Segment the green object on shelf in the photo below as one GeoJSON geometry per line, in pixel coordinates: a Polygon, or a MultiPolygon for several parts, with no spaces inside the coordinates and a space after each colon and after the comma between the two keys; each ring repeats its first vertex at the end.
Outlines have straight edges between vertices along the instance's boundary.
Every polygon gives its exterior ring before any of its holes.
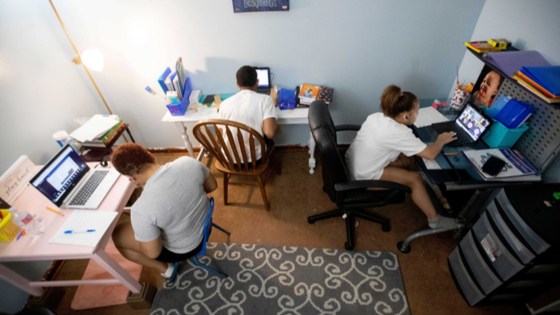
{"type": "Polygon", "coordinates": [[[560,200],[560,192],[555,192],[554,191],[553,196],[556,200],[560,200]]]}

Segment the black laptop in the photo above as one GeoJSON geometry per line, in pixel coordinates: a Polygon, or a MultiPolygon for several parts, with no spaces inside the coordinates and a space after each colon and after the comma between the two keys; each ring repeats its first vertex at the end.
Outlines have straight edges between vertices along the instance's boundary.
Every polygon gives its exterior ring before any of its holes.
{"type": "Polygon", "coordinates": [[[451,131],[457,133],[457,139],[446,146],[459,147],[472,146],[477,142],[490,127],[492,123],[492,120],[482,112],[479,112],[476,108],[469,104],[466,104],[466,106],[458,117],[453,121],[432,124],[432,128],[439,134],[451,131]]]}
{"type": "Polygon", "coordinates": [[[270,73],[270,69],[267,67],[256,67],[255,69],[257,72],[259,83],[257,90],[257,93],[265,94],[270,96],[271,86],[270,73]]]}

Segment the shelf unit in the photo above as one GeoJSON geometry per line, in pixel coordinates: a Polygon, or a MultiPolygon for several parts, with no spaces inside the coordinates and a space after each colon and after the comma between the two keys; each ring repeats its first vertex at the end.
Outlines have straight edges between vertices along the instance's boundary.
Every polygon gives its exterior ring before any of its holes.
{"type": "MultiPolygon", "coordinates": [[[[503,94],[529,104],[533,107],[533,113],[527,122],[529,129],[518,141],[513,148],[524,154],[538,170],[542,173],[550,166],[560,153],[560,109],[559,104],[549,104],[539,98],[520,84],[513,78],[508,76],[495,66],[487,62],[482,53],[478,53],[469,48],[466,49],[470,52],[485,64],[485,65],[505,78],[503,83],[497,93],[496,98],[503,94]]],[[[515,51],[518,49],[512,48],[511,50],[515,51]]]]}
{"type": "Polygon", "coordinates": [[[126,131],[130,137],[132,142],[135,143],[134,139],[131,134],[129,128],[129,124],[124,123],[124,128],[118,130],[117,133],[109,143],[105,143],[105,147],[84,147],[80,148],[80,154],[84,161],[89,162],[101,161],[107,156],[113,153],[113,147],[118,140],[124,133],[126,131]]]}

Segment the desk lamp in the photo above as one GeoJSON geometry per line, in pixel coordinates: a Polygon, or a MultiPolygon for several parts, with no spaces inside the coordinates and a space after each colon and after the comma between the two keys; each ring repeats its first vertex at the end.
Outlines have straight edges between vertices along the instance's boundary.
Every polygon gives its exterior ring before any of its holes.
{"type": "MultiPolygon", "coordinates": [[[[81,53],[78,50],[74,44],[59,15],[52,1],[53,0],[49,0],[50,3],[57,17],[69,40],[71,44],[77,55],[72,61],[77,64],[82,64],[85,70],[105,105],[108,111],[111,115],[113,114],[111,110],[105,100],[103,96],[95,82],[88,69],[89,68],[96,71],[102,71],[104,64],[104,59],[102,54],[98,49],[87,50],[81,53]]],[[[123,133],[124,140],[128,143],[128,140],[123,133]]]]}

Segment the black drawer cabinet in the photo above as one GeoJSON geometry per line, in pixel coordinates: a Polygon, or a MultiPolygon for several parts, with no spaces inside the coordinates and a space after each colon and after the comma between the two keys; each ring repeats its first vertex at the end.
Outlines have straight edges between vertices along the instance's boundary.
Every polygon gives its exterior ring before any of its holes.
{"type": "Polygon", "coordinates": [[[560,282],[560,200],[556,199],[555,195],[560,198],[560,184],[535,184],[516,187],[508,187],[501,190],[475,224],[448,258],[449,267],[457,288],[469,305],[497,304],[526,302],[560,282]]]}

